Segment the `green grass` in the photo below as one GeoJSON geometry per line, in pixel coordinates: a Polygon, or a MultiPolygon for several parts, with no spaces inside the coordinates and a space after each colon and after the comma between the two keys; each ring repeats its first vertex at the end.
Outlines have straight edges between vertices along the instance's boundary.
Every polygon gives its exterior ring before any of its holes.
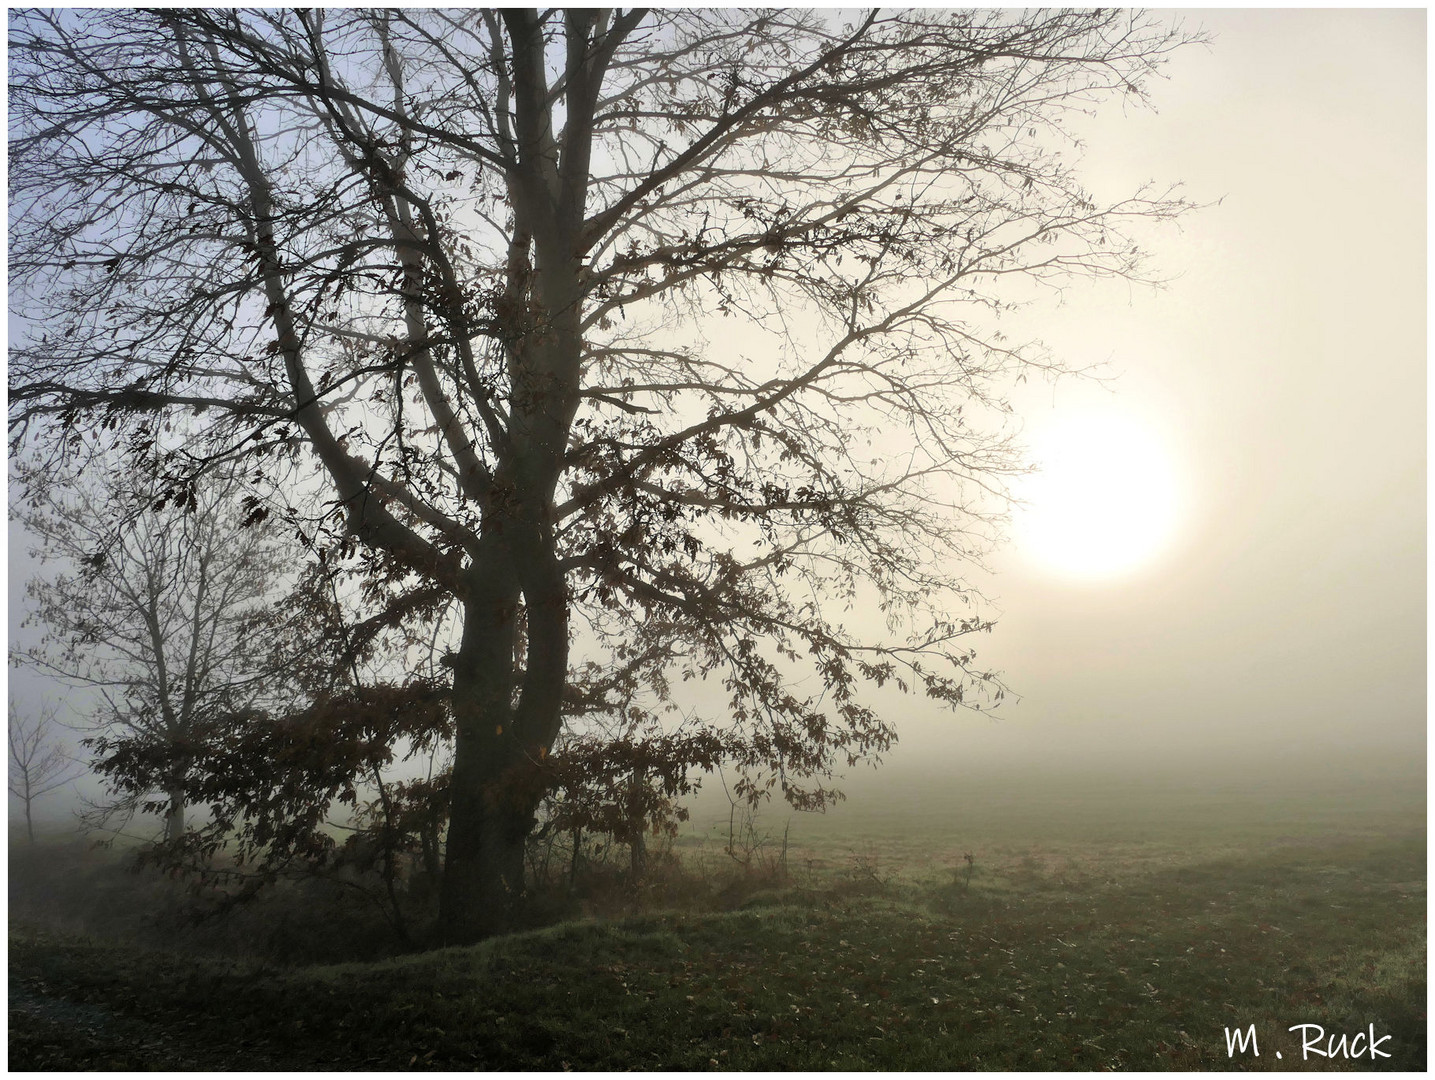
{"type": "MultiPolygon", "coordinates": [[[[1425,1065],[1425,850],[1423,821],[1406,809],[1379,815],[1321,802],[1253,815],[1187,806],[1135,815],[1123,796],[1084,820],[1065,815],[978,829],[987,846],[947,830],[942,814],[869,815],[794,825],[786,887],[722,892],[738,909],[669,911],[566,923],[482,944],[364,963],[282,969],[155,951],[22,923],[11,927],[11,1069],[161,1068],[859,1070],[1340,1068],[1420,1069],[1425,1065]],[[1388,1061],[1301,1060],[1299,1038],[1286,1029],[1305,1022],[1342,1035],[1375,1028],[1388,1061]],[[1261,1054],[1227,1056],[1224,1030],[1255,1024],[1261,1054]],[[976,865],[968,887],[960,853],[976,847],[976,865]]],[[[691,837],[682,848],[693,865],[713,860],[713,846],[691,837]]]]}

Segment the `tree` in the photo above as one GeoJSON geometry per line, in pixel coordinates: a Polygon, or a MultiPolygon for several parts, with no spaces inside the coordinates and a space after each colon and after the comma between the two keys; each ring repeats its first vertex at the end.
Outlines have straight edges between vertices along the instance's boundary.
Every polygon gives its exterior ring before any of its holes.
{"type": "Polygon", "coordinates": [[[122,742],[164,749],[168,767],[153,789],[128,787],[117,804],[101,808],[103,816],[142,808],[163,813],[167,842],[183,835],[191,768],[204,732],[215,716],[237,712],[274,699],[286,667],[265,642],[281,618],[272,603],[286,565],[284,546],[274,536],[241,527],[247,511],[236,499],[233,482],[208,480],[178,514],[155,508],[161,497],[143,477],[93,479],[64,488],[21,469],[21,479],[34,495],[18,517],[37,542],[35,552],[51,570],[30,582],[31,619],[46,628],[37,646],[16,651],[16,660],[98,694],[87,743],[102,755],[122,742]]]}
{"type": "Polygon", "coordinates": [[[9,792],[23,803],[28,843],[34,844],[33,803],[39,797],[71,783],[84,771],[82,766],[73,760],[56,738],[54,706],[46,706],[31,719],[22,718],[13,699],[9,708],[9,792]]]}
{"type": "Polygon", "coordinates": [[[256,491],[325,551],[383,585],[395,624],[453,600],[460,629],[447,657],[456,731],[441,916],[449,940],[464,941],[508,926],[522,893],[523,853],[551,748],[570,718],[640,707],[659,722],[685,680],[722,688],[720,713],[699,718],[745,771],[739,794],[817,808],[832,796],[833,769],[883,752],[895,736],[859,691],[888,683],[973,709],[1002,690],[963,639],[988,628],[960,571],[990,541],[1015,455],[1000,426],[1004,381],[1025,369],[1057,367],[1038,347],[1004,340],[997,315],[1032,284],[1060,289],[1075,277],[1145,273],[1130,228],[1185,208],[1168,190],[1098,204],[1063,162],[1063,120],[1108,99],[1136,99],[1182,32],[1123,10],[870,13],[506,9],[499,11],[21,12],[12,16],[12,306],[26,318],[11,360],[11,427],[16,446],[61,448],[81,432],[110,429],[133,463],[180,488],[212,462],[240,460],[256,491]],[[200,411],[204,424],[180,447],[163,427],[177,411],[200,411]],[[844,626],[842,608],[859,604],[884,616],[844,626]]]}

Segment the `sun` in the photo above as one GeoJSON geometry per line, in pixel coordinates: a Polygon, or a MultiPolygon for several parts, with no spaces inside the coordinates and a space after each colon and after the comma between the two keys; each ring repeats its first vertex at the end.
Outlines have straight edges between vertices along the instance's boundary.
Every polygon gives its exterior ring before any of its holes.
{"type": "Polygon", "coordinates": [[[1021,503],[1014,515],[1015,546],[1025,556],[1050,571],[1069,578],[1106,579],[1133,572],[1158,556],[1174,537],[1181,512],[1177,476],[1165,439],[1150,425],[1116,410],[1090,410],[1042,426],[1029,436],[1033,462],[1038,470],[1015,487],[1021,503]]]}

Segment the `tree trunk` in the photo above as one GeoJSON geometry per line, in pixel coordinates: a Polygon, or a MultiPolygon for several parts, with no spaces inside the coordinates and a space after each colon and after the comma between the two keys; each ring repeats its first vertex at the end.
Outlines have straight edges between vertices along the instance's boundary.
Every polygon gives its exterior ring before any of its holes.
{"type": "Polygon", "coordinates": [[[557,737],[567,662],[567,591],[552,550],[552,536],[510,518],[495,538],[486,540],[469,573],[463,637],[454,663],[453,704],[456,723],[450,823],[439,914],[441,934],[448,943],[471,942],[512,928],[522,899],[525,846],[542,793],[540,767],[557,737]],[[516,703],[516,627],[520,593],[526,602],[526,662],[516,703]]]}
{"type": "Polygon", "coordinates": [[[462,640],[454,665],[453,704],[456,723],[450,818],[439,912],[440,932],[446,943],[465,943],[506,930],[511,924],[523,886],[523,845],[533,818],[503,790],[520,759],[512,715],[513,655],[519,592],[506,556],[497,541],[489,541],[471,569],[462,640]]]}
{"type": "MultiPolygon", "coordinates": [[[[440,930],[446,944],[465,944],[513,929],[522,906],[525,843],[534,821],[533,811],[511,804],[501,778],[486,778],[460,798],[457,783],[440,902],[440,930]]],[[[462,770],[456,759],[455,776],[462,770]]]]}
{"type": "Polygon", "coordinates": [[[433,821],[428,821],[421,827],[420,836],[422,865],[425,874],[432,883],[440,880],[441,870],[438,829],[437,823],[433,821]]]}
{"type": "Polygon", "coordinates": [[[646,867],[645,826],[646,825],[642,802],[643,789],[645,780],[642,769],[635,767],[628,781],[628,817],[630,857],[630,877],[634,884],[640,879],[646,867]]]}
{"type": "Polygon", "coordinates": [[[35,843],[35,839],[32,816],[32,801],[28,795],[24,798],[26,828],[27,830],[28,843],[32,845],[35,843]]]}
{"type": "Polygon", "coordinates": [[[179,840],[184,835],[185,827],[185,799],[182,789],[175,787],[171,787],[168,792],[169,805],[165,817],[165,843],[172,843],[179,840]]]}
{"type": "MultiPolygon", "coordinates": [[[[450,827],[440,911],[441,933],[454,944],[510,930],[523,894],[524,849],[542,796],[539,771],[559,732],[568,653],[568,594],[554,543],[553,499],[577,405],[583,345],[580,245],[587,177],[586,145],[592,133],[569,108],[568,124],[577,124],[562,156],[574,171],[560,178],[543,59],[543,37],[532,12],[505,8],[504,17],[514,41],[514,104],[520,157],[508,180],[516,223],[500,317],[511,386],[507,437],[483,514],[480,547],[468,571],[464,634],[455,668],[453,704],[456,722],[450,827]],[[517,681],[516,619],[520,598],[524,606],[526,638],[521,684],[517,681]]],[[[581,22],[580,36],[586,37],[592,22],[581,22]]]]}

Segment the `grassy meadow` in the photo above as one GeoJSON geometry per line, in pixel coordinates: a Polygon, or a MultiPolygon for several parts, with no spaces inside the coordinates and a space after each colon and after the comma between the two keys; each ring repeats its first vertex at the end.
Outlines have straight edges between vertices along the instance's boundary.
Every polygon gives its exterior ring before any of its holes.
{"type": "Polygon", "coordinates": [[[224,931],[140,926],[138,893],[158,911],[163,884],[84,861],[50,860],[88,900],[65,899],[12,844],[10,955],[10,1068],[15,1069],[1035,1070],[1164,1069],[1424,1069],[1426,1058],[1424,787],[1373,776],[1283,787],[1248,778],[992,776],[956,779],[878,774],[822,818],[770,811],[730,837],[726,804],[709,798],[642,888],[593,890],[550,908],[557,922],[476,946],[333,962],[296,961],[253,923],[224,931]],[[1228,1052],[1227,1031],[1255,1026],[1257,1048],[1228,1052]],[[112,918],[131,896],[130,930],[112,918]]]}

